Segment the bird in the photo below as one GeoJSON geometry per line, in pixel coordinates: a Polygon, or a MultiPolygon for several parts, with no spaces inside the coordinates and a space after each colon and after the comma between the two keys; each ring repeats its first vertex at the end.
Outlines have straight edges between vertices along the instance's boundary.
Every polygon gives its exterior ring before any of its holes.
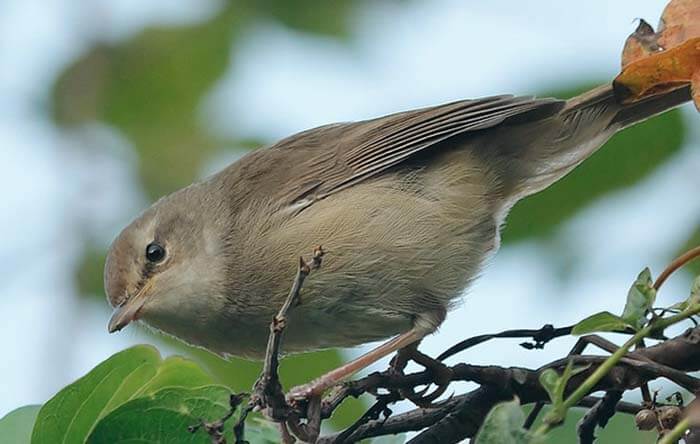
{"type": "Polygon", "coordinates": [[[105,264],[104,283],[108,301],[115,309],[107,330],[114,332],[137,320],[185,342],[222,355],[258,359],[264,356],[270,321],[286,299],[300,257],[319,244],[324,250],[323,266],[304,283],[300,304],[289,313],[282,345],[284,355],[387,340],[377,348],[331,372],[297,393],[302,397],[322,392],[360,369],[435,332],[500,245],[500,229],[514,203],[557,182],[596,151],[617,132],[691,100],[690,87],[681,87],[634,103],[622,104],[611,82],[567,100],[506,95],[458,101],[357,122],[338,123],[307,130],[251,152],[212,176],[159,199],[120,232],[111,245],[105,264]]]}

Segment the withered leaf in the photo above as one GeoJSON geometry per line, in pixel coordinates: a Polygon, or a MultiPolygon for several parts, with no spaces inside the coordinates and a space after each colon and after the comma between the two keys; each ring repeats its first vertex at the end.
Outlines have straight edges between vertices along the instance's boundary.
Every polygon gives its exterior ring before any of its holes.
{"type": "Polygon", "coordinates": [[[623,103],[632,103],[654,95],[664,93],[691,84],[696,107],[700,110],[700,0],[672,0],[667,6],[662,15],[658,32],[654,32],[653,28],[646,22],[642,20],[636,30],[626,41],[622,56],[623,69],[614,82],[617,98],[623,103]]]}

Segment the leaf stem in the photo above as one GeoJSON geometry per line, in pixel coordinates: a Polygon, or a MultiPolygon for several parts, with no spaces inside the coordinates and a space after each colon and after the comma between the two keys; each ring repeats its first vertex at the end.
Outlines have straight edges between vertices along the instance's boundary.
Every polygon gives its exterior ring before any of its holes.
{"type": "Polygon", "coordinates": [[[700,256],[700,245],[686,252],[671,262],[663,271],[659,276],[653,286],[658,292],[659,289],[672,273],[679,269],[692,260],[700,256]]]}

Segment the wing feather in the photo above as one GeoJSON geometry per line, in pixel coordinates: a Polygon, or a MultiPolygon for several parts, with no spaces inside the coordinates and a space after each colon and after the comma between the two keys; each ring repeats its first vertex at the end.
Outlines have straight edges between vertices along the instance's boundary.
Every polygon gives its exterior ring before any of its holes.
{"type": "Polygon", "coordinates": [[[506,122],[548,117],[557,113],[563,108],[565,102],[557,99],[537,99],[530,97],[496,96],[473,100],[463,100],[433,107],[400,113],[362,122],[329,125],[300,133],[283,140],[270,149],[284,151],[292,149],[303,152],[304,160],[296,174],[292,176],[297,184],[285,191],[287,204],[305,203],[303,207],[336,192],[379,174],[437,146],[450,146],[442,143],[457,136],[497,126],[506,122]]]}

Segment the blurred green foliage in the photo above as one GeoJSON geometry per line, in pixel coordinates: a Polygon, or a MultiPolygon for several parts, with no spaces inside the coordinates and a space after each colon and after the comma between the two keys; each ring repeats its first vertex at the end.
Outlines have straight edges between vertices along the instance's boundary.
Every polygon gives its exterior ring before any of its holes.
{"type": "Polygon", "coordinates": [[[65,71],[54,88],[54,107],[56,120],[63,124],[75,124],[98,119],[117,128],[127,136],[138,152],[140,174],[145,190],[151,198],[155,198],[187,184],[196,178],[202,164],[218,147],[218,141],[202,127],[197,115],[201,98],[224,72],[228,65],[228,57],[240,17],[231,3],[211,21],[189,27],[148,29],[122,45],[110,46],[98,45],[65,71]]]}
{"type": "MultiPolygon", "coordinates": [[[[699,226],[684,243],[677,253],[679,255],[693,248],[700,246],[700,226],[699,226]]],[[[694,277],[700,275],[700,259],[695,259],[687,264],[684,268],[684,271],[691,273],[694,277]]]]}
{"type": "MultiPolygon", "coordinates": [[[[65,128],[95,121],[108,124],[126,136],[132,144],[138,156],[139,177],[145,193],[151,200],[191,183],[202,170],[202,165],[227,146],[249,146],[251,142],[243,140],[222,140],[202,125],[198,111],[202,99],[236,60],[235,50],[238,39],[258,21],[276,21],[299,31],[348,40],[351,35],[352,18],[364,2],[309,0],[291,2],[283,0],[230,0],[211,18],[195,25],[150,28],[127,40],[113,44],[97,43],[63,72],[54,85],[52,102],[54,119],[65,128]]],[[[686,129],[679,114],[674,112],[640,125],[617,136],[602,150],[564,179],[549,189],[518,204],[513,210],[503,236],[506,243],[548,235],[560,224],[603,195],[637,183],[678,150],[684,140],[686,129]]],[[[237,391],[248,390],[259,372],[260,364],[238,359],[224,360],[203,350],[186,346],[170,339],[161,338],[200,361],[222,383],[237,391]]],[[[282,381],[289,386],[304,382],[342,363],[342,357],[336,350],[286,358],[281,366],[282,381]]],[[[105,247],[91,244],[86,240],[84,257],[76,271],[76,279],[82,294],[103,297],[102,276],[105,247]]],[[[347,425],[361,414],[362,402],[351,400],[334,417],[336,427],[347,425]]],[[[586,88],[573,88],[541,95],[567,97],[586,88]]],[[[566,426],[555,433],[570,434],[573,427],[566,426]]],[[[611,429],[616,429],[619,420],[614,420],[611,429]]]]}
{"type": "Polygon", "coordinates": [[[275,20],[291,28],[322,35],[346,38],[350,36],[350,24],[356,10],[362,6],[363,1],[343,0],[328,1],[318,0],[298,0],[291,2],[287,0],[246,0],[238,2],[245,4],[246,8],[253,11],[256,17],[275,20]]]}
{"type": "Polygon", "coordinates": [[[102,299],[105,295],[103,278],[102,274],[104,269],[106,257],[104,248],[100,248],[88,243],[84,250],[79,264],[76,270],[76,282],[81,295],[87,295],[96,297],[102,299]]]}
{"type": "Polygon", "coordinates": [[[33,427],[41,407],[40,405],[28,405],[15,409],[0,419],[0,435],[5,442],[17,444],[30,444],[33,427]]]}

